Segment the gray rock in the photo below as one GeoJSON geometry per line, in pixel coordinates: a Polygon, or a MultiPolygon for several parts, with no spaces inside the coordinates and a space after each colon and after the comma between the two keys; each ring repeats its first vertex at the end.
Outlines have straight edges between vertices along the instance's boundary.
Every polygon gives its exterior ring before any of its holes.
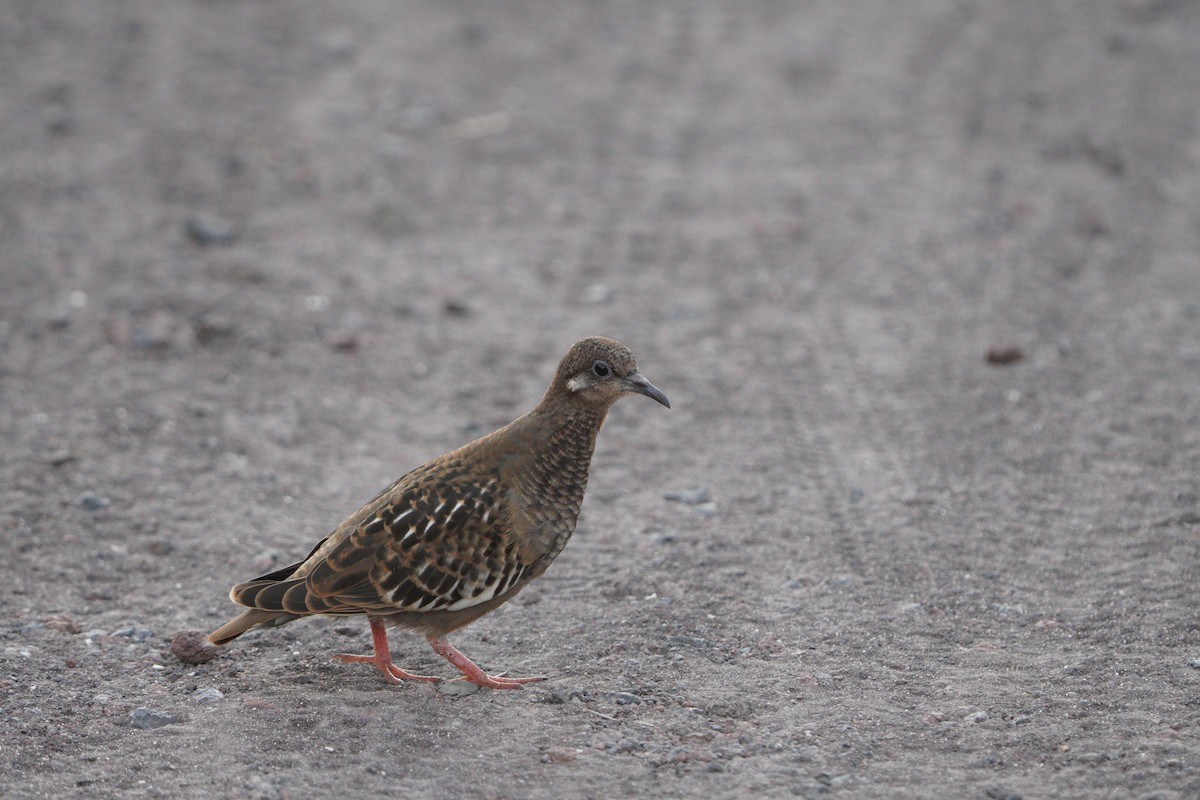
{"type": "Polygon", "coordinates": [[[191,216],[185,222],[185,229],[190,239],[198,245],[204,247],[215,245],[224,245],[233,243],[237,237],[237,232],[232,222],[215,215],[200,213],[191,216]]]}
{"type": "Polygon", "coordinates": [[[134,625],[130,625],[113,631],[108,635],[116,637],[128,638],[136,642],[143,642],[155,635],[155,631],[134,625]]]}
{"type": "Polygon", "coordinates": [[[670,501],[681,502],[687,505],[697,506],[703,504],[711,503],[711,496],[709,490],[706,486],[699,484],[688,488],[668,491],[663,494],[663,498],[670,501]]]}
{"type": "Polygon", "coordinates": [[[220,690],[212,687],[198,689],[190,695],[190,699],[194,702],[204,704],[210,704],[219,702],[223,700],[225,696],[220,690]]]}
{"type": "Polygon", "coordinates": [[[154,729],[183,721],[179,716],[168,712],[162,712],[142,707],[130,712],[129,716],[130,726],[139,729],[154,729]]]}
{"type": "Polygon", "coordinates": [[[1021,795],[1006,788],[1000,785],[994,785],[986,790],[986,796],[994,800],[1022,800],[1021,795]]]}
{"type": "Polygon", "coordinates": [[[88,491],[80,495],[77,502],[84,510],[93,511],[103,509],[108,507],[112,504],[110,499],[94,492],[88,491]]]}

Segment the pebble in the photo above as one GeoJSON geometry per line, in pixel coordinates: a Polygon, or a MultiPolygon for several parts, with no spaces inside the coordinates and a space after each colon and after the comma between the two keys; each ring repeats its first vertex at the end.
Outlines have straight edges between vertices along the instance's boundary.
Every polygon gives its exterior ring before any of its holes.
{"type": "Polygon", "coordinates": [[[215,215],[200,213],[190,216],[185,222],[185,229],[190,239],[199,246],[224,245],[233,243],[237,237],[237,232],[232,222],[215,215]]]}
{"type": "Polygon", "coordinates": [[[1020,361],[1025,358],[1025,353],[1020,347],[1009,345],[992,346],[987,352],[985,361],[989,364],[1002,366],[1009,365],[1020,361]]]}
{"type": "Polygon", "coordinates": [[[74,620],[64,615],[56,615],[47,619],[44,624],[46,628],[62,632],[73,634],[79,634],[82,630],[82,626],[74,620]]]}
{"type": "Polygon", "coordinates": [[[82,508],[89,511],[95,511],[109,507],[112,504],[110,499],[94,492],[88,491],[80,495],[77,501],[82,508]]]}
{"type": "Polygon", "coordinates": [[[668,491],[663,494],[663,498],[670,501],[681,502],[685,504],[695,506],[712,502],[709,490],[706,486],[699,484],[685,489],[668,491]]]}
{"type": "Polygon", "coordinates": [[[352,352],[358,349],[360,345],[360,338],[359,333],[355,330],[347,328],[342,328],[331,333],[327,339],[328,346],[337,351],[348,352],[352,352]]]}
{"type": "Polygon", "coordinates": [[[204,704],[216,703],[222,701],[225,696],[219,689],[208,687],[197,690],[191,694],[190,699],[194,702],[204,704]]]}
{"type": "Polygon", "coordinates": [[[1001,785],[994,785],[986,790],[986,796],[994,800],[1023,800],[1020,794],[1012,791],[1001,785]]]}
{"type": "Polygon", "coordinates": [[[989,719],[989,715],[984,711],[976,711],[963,718],[963,721],[967,723],[976,724],[983,722],[989,719]]]}
{"type": "Polygon", "coordinates": [[[219,340],[231,337],[236,331],[236,326],[232,319],[217,312],[206,312],[193,320],[194,334],[197,342],[202,345],[209,345],[219,340]]]}
{"type": "Polygon", "coordinates": [[[1189,666],[1196,669],[1200,669],[1200,658],[1195,658],[1189,661],[1189,666]]]}
{"type": "Polygon", "coordinates": [[[175,633],[172,638],[170,648],[171,652],[180,662],[194,665],[206,663],[214,658],[218,652],[217,648],[211,646],[203,632],[194,630],[183,630],[175,633]]]}
{"type": "Polygon", "coordinates": [[[164,350],[172,346],[176,341],[177,335],[178,321],[174,315],[166,311],[158,310],[153,312],[146,318],[138,322],[133,328],[131,340],[135,347],[145,350],[164,350]]]}
{"type": "Polygon", "coordinates": [[[137,642],[143,642],[155,635],[154,631],[149,629],[131,625],[112,631],[109,636],[127,638],[137,642]]]}
{"type": "Polygon", "coordinates": [[[129,717],[130,725],[135,728],[144,730],[157,728],[178,723],[182,721],[180,717],[172,713],[156,711],[148,708],[141,707],[130,712],[129,717]]]}

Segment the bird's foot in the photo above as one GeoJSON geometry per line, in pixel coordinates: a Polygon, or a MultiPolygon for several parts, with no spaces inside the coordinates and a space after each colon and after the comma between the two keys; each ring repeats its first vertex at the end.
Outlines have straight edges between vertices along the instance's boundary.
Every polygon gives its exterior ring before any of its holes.
{"type": "Polygon", "coordinates": [[[429,638],[429,643],[435,651],[463,672],[463,677],[455,679],[468,681],[484,687],[496,689],[514,689],[521,688],[524,684],[542,681],[546,679],[542,676],[519,678],[508,678],[504,672],[498,675],[489,675],[446,640],[429,638]]]}
{"type": "Polygon", "coordinates": [[[381,672],[389,683],[399,684],[404,680],[409,680],[429,682],[439,682],[441,677],[414,674],[402,669],[391,662],[390,658],[381,658],[377,655],[368,655],[346,654],[334,654],[333,659],[346,663],[371,663],[381,672]]]}
{"type": "Polygon", "coordinates": [[[396,666],[392,661],[384,623],[379,617],[369,617],[373,639],[374,653],[370,655],[350,654],[338,654],[333,656],[334,659],[346,663],[371,663],[382,673],[387,681],[392,684],[399,684],[404,680],[431,682],[439,682],[442,678],[411,673],[396,666]]]}
{"type": "Polygon", "coordinates": [[[481,670],[476,674],[466,674],[453,680],[468,681],[484,687],[496,689],[514,689],[521,688],[525,684],[539,682],[546,680],[546,676],[540,676],[517,678],[507,678],[504,674],[494,675],[488,675],[481,670]]]}

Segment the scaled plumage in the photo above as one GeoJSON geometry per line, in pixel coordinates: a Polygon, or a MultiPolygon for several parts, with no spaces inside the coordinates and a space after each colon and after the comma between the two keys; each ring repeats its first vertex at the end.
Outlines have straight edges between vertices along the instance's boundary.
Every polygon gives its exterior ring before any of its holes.
{"type": "Polygon", "coordinates": [[[247,609],[208,636],[214,644],[225,644],[256,625],[276,625],[314,614],[367,614],[371,622],[375,655],[338,655],[342,661],[370,661],[393,683],[402,679],[437,680],[406,672],[390,662],[384,621],[425,634],[434,650],[461,669],[466,680],[495,688],[514,688],[538,678],[518,679],[487,675],[445,640],[446,635],[505,603],[548,568],[574,531],[586,486],[596,436],[612,403],[628,392],[646,395],[669,407],[666,397],[639,373],[632,353],[616,340],[596,336],[576,343],[563,359],[549,388],[537,408],[501,429],[431,461],[400,478],[335,529],[303,561],[233,587],[229,596],[247,609]]]}

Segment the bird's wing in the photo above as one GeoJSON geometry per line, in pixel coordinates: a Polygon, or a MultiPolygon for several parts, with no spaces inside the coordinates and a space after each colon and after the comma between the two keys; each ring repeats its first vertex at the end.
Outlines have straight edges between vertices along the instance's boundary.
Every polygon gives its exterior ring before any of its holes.
{"type": "Polygon", "coordinates": [[[273,583],[254,581],[235,588],[238,602],[254,607],[304,614],[373,611],[458,611],[486,602],[514,588],[535,566],[522,558],[519,546],[509,530],[510,516],[496,476],[469,476],[442,469],[435,476],[419,470],[407,476],[374,505],[374,512],[365,514],[339,542],[322,554],[314,549],[315,563],[306,563],[302,576],[273,583]]]}

